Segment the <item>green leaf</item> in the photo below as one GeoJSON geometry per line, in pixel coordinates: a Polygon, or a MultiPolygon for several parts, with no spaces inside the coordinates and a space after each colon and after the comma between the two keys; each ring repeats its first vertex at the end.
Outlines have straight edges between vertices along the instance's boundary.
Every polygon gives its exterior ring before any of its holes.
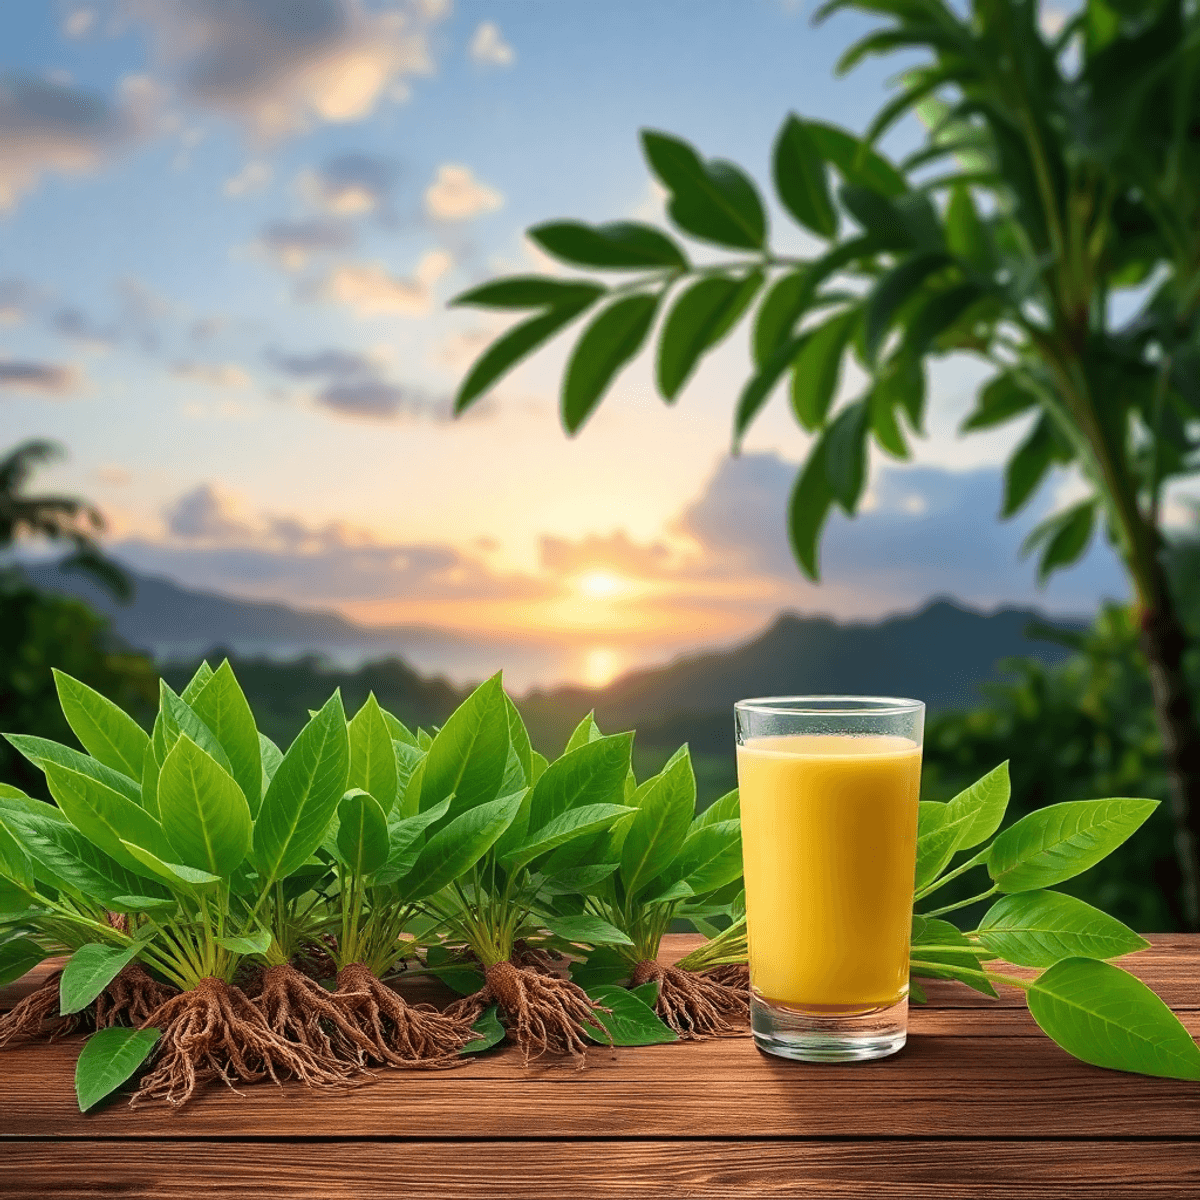
{"type": "Polygon", "coordinates": [[[224,948],[238,955],[264,955],[270,947],[272,940],[272,932],[259,926],[252,934],[237,936],[229,935],[216,938],[216,942],[224,948]]]}
{"type": "Polygon", "coordinates": [[[659,301],[659,295],[635,294],[614,302],[602,311],[582,334],[569,360],[564,377],[561,400],[561,414],[565,430],[572,435],[579,430],[590,415],[618,371],[638,353],[651,326],[659,301]]]}
{"type": "Polygon", "coordinates": [[[961,321],[974,305],[986,295],[983,289],[975,282],[966,282],[935,294],[916,311],[909,320],[904,344],[907,353],[917,360],[925,356],[944,333],[961,321]]]}
{"type": "Polygon", "coordinates": [[[164,681],[160,679],[160,707],[161,725],[156,725],[156,729],[161,729],[162,743],[158,756],[161,767],[179,737],[185,734],[228,772],[232,773],[231,764],[224,749],[208,725],[164,681]]]}
{"type": "Polygon", "coordinates": [[[982,274],[991,270],[994,253],[988,233],[977,212],[968,187],[960,185],[952,190],[945,218],[946,239],[950,251],[982,274]]]}
{"type": "Polygon", "coordinates": [[[181,698],[190,705],[212,678],[214,673],[207,660],[202,660],[189,682],[181,694],[181,698]]]}
{"type": "Polygon", "coordinates": [[[1169,1007],[1144,983],[1109,963],[1084,958],[1067,959],[1049,968],[1033,982],[1027,993],[1029,1009],[1041,1029],[1068,1053],[1092,1065],[1146,1075],[1200,1082],[1200,1049],[1169,1007]]]}
{"type": "Polygon", "coordinates": [[[545,878],[541,890],[550,895],[589,895],[596,894],[600,887],[617,870],[618,862],[608,862],[571,867],[545,878]]]}
{"type": "Polygon", "coordinates": [[[1021,548],[1022,555],[1028,554],[1039,545],[1044,545],[1038,566],[1038,582],[1043,585],[1055,570],[1071,565],[1083,556],[1091,542],[1098,501],[1089,499],[1056,514],[1039,524],[1027,537],[1021,548]]]}
{"type": "Polygon", "coordinates": [[[590,914],[568,915],[555,914],[541,918],[541,923],[553,933],[569,942],[592,945],[633,945],[632,940],[620,929],[599,917],[590,914]]]}
{"type": "Polygon", "coordinates": [[[688,261],[682,250],[674,241],[652,226],[635,222],[615,222],[594,226],[579,222],[561,221],[541,224],[528,230],[528,235],[550,255],[573,265],[613,269],[668,267],[687,269],[688,261]]]}
{"type": "Polygon", "coordinates": [[[604,289],[597,288],[594,295],[586,299],[582,297],[570,303],[562,303],[547,312],[519,324],[492,343],[470,368],[456,395],[454,410],[456,415],[462,413],[522,359],[541,346],[577,317],[599,296],[604,294],[604,289]]]}
{"type": "Polygon", "coordinates": [[[1038,406],[1039,402],[1037,396],[1028,390],[1009,374],[1002,374],[993,379],[979,393],[976,409],[959,426],[960,433],[995,427],[1038,406]]]}
{"type": "Polygon", "coordinates": [[[499,279],[462,293],[450,301],[450,305],[510,310],[553,308],[591,303],[606,291],[603,287],[589,283],[561,280],[544,276],[524,276],[499,279]]]}
{"type": "Polygon", "coordinates": [[[584,1032],[593,1042],[623,1046],[666,1044],[680,1040],[678,1034],[658,1018],[653,1009],[634,993],[624,988],[608,985],[599,985],[588,991],[591,999],[611,1011],[595,1013],[595,1019],[604,1027],[607,1037],[587,1025],[583,1025],[584,1032]]]}
{"type": "Polygon", "coordinates": [[[788,521],[789,539],[794,555],[809,579],[815,582],[819,579],[818,546],[819,536],[833,501],[833,496],[828,479],[824,439],[820,439],[811,450],[807,461],[798,475],[789,500],[788,521]]]}
{"type": "Polygon", "coordinates": [[[993,835],[1001,824],[1009,801],[1011,790],[1008,761],[1006,760],[953,798],[947,805],[947,816],[950,823],[957,824],[965,817],[955,848],[960,851],[978,845],[993,835]]]}
{"type": "Polygon", "coordinates": [[[371,874],[387,864],[389,854],[389,834],[385,811],[370,794],[360,789],[349,791],[338,806],[339,825],[337,843],[342,862],[359,878],[371,874]]]}
{"type": "Polygon", "coordinates": [[[471,1027],[479,1036],[461,1048],[460,1054],[473,1054],[485,1051],[502,1042],[505,1036],[505,1031],[497,1016],[498,1006],[493,1004],[487,1008],[471,1027]]]}
{"type": "Polygon", "coordinates": [[[841,187],[839,195],[843,206],[863,230],[871,236],[883,250],[898,251],[916,249],[917,245],[895,200],[869,188],[848,184],[841,187]]]}
{"type": "Polygon", "coordinates": [[[1006,518],[1013,515],[1028,502],[1054,464],[1065,460],[1049,417],[1042,416],[1030,434],[1014,453],[1005,468],[1005,491],[1002,516],[1006,518]]]}
{"type": "Polygon", "coordinates": [[[756,365],[761,368],[779,347],[789,340],[797,322],[808,308],[814,292],[813,270],[806,266],[781,277],[771,286],[758,310],[753,334],[754,357],[756,365]]]}
{"type": "Polygon", "coordinates": [[[666,134],[643,129],[641,137],[643,148],[651,169],[671,194],[667,207],[668,214],[677,226],[699,239],[730,247],[760,249],[766,243],[766,217],[760,200],[751,180],[733,164],[718,160],[703,161],[689,144],[666,134]]]}
{"type": "Polygon", "coordinates": [[[265,735],[258,734],[263,776],[261,791],[264,795],[277,769],[283,758],[283,753],[275,743],[265,735]]]}
{"type": "Polygon", "coordinates": [[[177,890],[194,891],[196,888],[220,883],[222,878],[209,872],[178,863],[164,861],[149,851],[128,841],[123,841],[123,848],[158,878],[177,890]]]}
{"type": "Polygon", "coordinates": [[[75,1084],[78,1103],[81,1113],[87,1111],[129,1079],[149,1056],[158,1042],[160,1031],[154,1028],[136,1029],[120,1027],[113,1027],[96,1032],[86,1042],[76,1063],[75,1084]]]}
{"type": "Polygon", "coordinates": [[[318,846],[346,789],[349,770],[349,738],[340,695],[337,691],[295,739],[274,774],[254,826],[251,857],[264,889],[276,880],[283,879],[303,863],[318,846]]]}
{"type": "Polygon", "coordinates": [[[814,431],[823,425],[840,381],[842,356],[859,314],[858,309],[842,310],[811,330],[793,361],[791,404],[797,419],[805,430],[814,431]]]}
{"type": "Polygon", "coordinates": [[[694,896],[701,897],[728,885],[742,876],[742,851],[739,819],[730,819],[692,828],[673,864],[663,876],[664,881],[676,879],[686,883],[694,896]]]}
{"type": "Polygon", "coordinates": [[[978,929],[981,943],[998,957],[1015,964],[1034,967],[1048,967],[1067,958],[1110,959],[1149,948],[1150,943],[1116,919],[1073,896],[1050,891],[1033,891],[1004,896],[986,913],[978,929]]]}
{"type": "Polygon", "coordinates": [[[421,836],[428,827],[437,823],[449,812],[453,800],[453,795],[437,805],[408,817],[401,817],[395,808],[388,818],[388,834],[389,850],[387,863],[375,875],[374,883],[383,884],[395,882],[411,869],[422,847],[421,836]]]}
{"type": "Polygon", "coordinates": [[[2,819],[32,860],[36,877],[54,886],[113,907],[116,897],[143,894],[169,898],[167,891],[147,879],[130,871],[99,849],[46,805],[53,815],[24,811],[6,810],[2,819]]]}
{"type": "Polygon", "coordinates": [[[29,761],[44,772],[47,764],[54,763],[76,772],[86,775],[138,805],[142,805],[142,791],[137,782],[120,772],[102,764],[99,760],[50,740],[30,735],[6,734],[5,738],[29,761]]]}
{"type": "Polygon", "coordinates": [[[674,399],[693,371],[701,355],[715,344],[717,332],[726,329],[726,313],[741,294],[741,284],[737,280],[722,276],[709,276],[702,279],[683,292],[668,314],[659,339],[657,370],[657,381],[660,392],[668,400],[674,399]]]}
{"type": "Polygon", "coordinates": [[[734,820],[738,820],[740,816],[739,799],[739,790],[736,788],[719,798],[693,819],[689,835],[709,824],[734,820]]]}
{"type": "Polygon", "coordinates": [[[633,966],[621,952],[610,946],[601,945],[592,950],[584,961],[572,961],[569,971],[571,980],[589,992],[597,986],[616,983],[629,977],[633,966]]]}
{"type": "Polygon", "coordinates": [[[1102,800],[1065,802],[1034,811],[1001,833],[992,844],[987,862],[988,871],[1000,891],[1007,893],[1023,892],[1053,886],[1086,870],[1105,857],[1137,830],[1158,806],[1157,800],[1115,798],[1102,800]]]}
{"type": "Polygon", "coordinates": [[[938,878],[952,859],[959,841],[970,820],[969,816],[961,816],[956,822],[947,822],[948,806],[937,802],[921,801],[918,810],[918,834],[916,848],[915,890],[919,891],[938,878]]]}
{"type": "Polygon", "coordinates": [[[352,789],[357,788],[369,793],[386,815],[396,803],[399,785],[397,762],[391,735],[373,692],[370,692],[366,701],[348,725],[350,756],[348,786],[352,789]]]}
{"type": "Polygon", "coordinates": [[[123,969],[136,958],[142,947],[139,943],[121,948],[93,942],[77,949],[62,971],[59,988],[59,1012],[64,1016],[79,1012],[94,1000],[123,969]]]}
{"type": "Polygon", "coordinates": [[[511,871],[574,839],[607,830],[617,818],[635,810],[622,805],[603,803],[571,808],[529,833],[523,843],[504,855],[500,863],[505,869],[511,871]]]}
{"type": "Polygon", "coordinates": [[[212,732],[228,758],[229,772],[243,792],[253,817],[257,815],[263,792],[263,774],[261,746],[257,729],[248,703],[229,662],[225,660],[191,703],[194,712],[212,732]]]}
{"type": "Polygon", "coordinates": [[[776,191],[788,212],[801,224],[819,236],[830,240],[837,234],[838,220],[829,189],[825,164],[817,143],[805,123],[792,114],[786,120],[774,144],[773,168],[776,191]]]}
{"type": "Polygon", "coordinates": [[[149,737],[130,716],[98,692],[55,668],[53,674],[64,716],[85,749],[101,763],[135,780],[141,779],[144,757],[149,747],[149,737]]]}
{"type": "Polygon", "coordinates": [[[996,998],[997,994],[989,981],[975,973],[980,971],[980,956],[976,948],[957,928],[947,921],[914,915],[910,958],[930,965],[912,966],[912,973],[924,978],[956,980],[983,994],[996,998]],[[961,949],[944,949],[944,947],[961,947],[961,949]]]}
{"type": "Polygon", "coordinates": [[[807,132],[822,158],[836,167],[845,182],[872,190],[888,196],[898,196],[907,190],[908,184],[904,177],[880,154],[855,136],[840,128],[820,122],[811,121],[806,123],[807,132]]]}
{"type": "Polygon", "coordinates": [[[530,811],[530,828],[541,830],[555,818],[575,809],[598,804],[619,805],[624,799],[624,782],[630,766],[633,734],[625,733],[596,739],[571,750],[549,765],[533,789],[530,811]]]}
{"type": "Polygon", "coordinates": [[[406,902],[414,902],[438,891],[466,872],[487,853],[515,817],[525,795],[524,791],[472,807],[450,822],[429,838],[411,871],[398,882],[406,902]]]}
{"type": "Polygon", "coordinates": [[[141,863],[126,852],[122,843],[127,840],[143,846],[157,854],[170,856],[170,844],[160,823],[137,804],[93,778],[48,762],[45,767],[48,785],[60,809],[77,829],[98,847],[138,875],[144,874],[141,863]]]}
{"type": "Polygon", "coordinates": [[[868,398],[862,398],[844,407],[830,425],[824,436],[826,474],[832,496],[849,515],[853,515],[865,484],[866,472],[866,441],[868,429],[868,398]]]}
{"type": "Polygon", "coordinates": [[[864,312],[864,343],[868,360],[873,363],[898,312],[933,274],[944,268],[951,260],[945,253],[937,251],[919,251],[903,259],[879,279],[868,296],[864,312]]]}
{"type": "Polygon", "coordinates": [[[571,735],[564,750],[565,755],[604,736],[595,722],[593,712],[589,712],[578,724],[571,735]]]}
{"type": "Polygon", "coordinates": [[[164,834],[183,864],[227,878],[245,858],[251,842],[251,815],[245,797],[231,775],[184,734],[179,737],[162,766],[159,782],[159,805],[164,834]]]}
{"type": "Polygon", "coordinates": [[[47,952],[31,939],[24,937],[15,937],[0,943],[0,986],[6,985],[21,977],[38,965],[48,957],[47,952]]]}
{"type": "Polygon", "coordinates": [[[695,806],[695,780],[686,745],[667,763],[662,772],[638,788],[633,801],[638,810],[631,822],[622,847],[620,873],[626,896],[633,898],[667,867],[680,851],[686,839],[695,806]]]}
{"type": "Polygon", "coordinates": [[[738,452],[747,429],[766,403],[779,380],[809,339],[807,332],[790,339],[779,345],[744,386],[740,395],[734,421],[734,453],[738,452]]]}
{"type": "Polygon", "coordinates": [[[420,809],[428,808],[454,794],[454,813],[497,798],[506,770],[510,742],[509,717],[500,677],[496,675],[479,685],[448,718],[431,745],[424,763],[420,794],[420,809]]]}
{"type": "Polygon", "coordinates": [[[520,713],[516,706],[508,695],[504,693],[505,704],[508,721],[510,756],[515,758],[520,770],[521,780],[511,788],[502,787],[502,793],[507,794],[523,786],[533,786],[533,752],[528,732],[520,713]]]}
{"type": "Polygon", "coordinates": [[[146,755],[144,765],[140,791],[140,803],[145,810],[157,820],[159,815],[157,791],[160,768],[152,743],[151,752],[146,755]]]}

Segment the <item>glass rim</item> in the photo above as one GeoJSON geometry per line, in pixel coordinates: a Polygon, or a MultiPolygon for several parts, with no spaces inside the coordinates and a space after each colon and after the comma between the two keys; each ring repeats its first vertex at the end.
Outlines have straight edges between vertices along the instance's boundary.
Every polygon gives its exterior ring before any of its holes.
{"type": "Polygon", "coordinates": [[[783,716],[837,716],[898,715],[915,713],[925,708],[924,701],[895,697],[831,694],[805,695],[749,698],[735,702],[734,711],[783,716]]]}

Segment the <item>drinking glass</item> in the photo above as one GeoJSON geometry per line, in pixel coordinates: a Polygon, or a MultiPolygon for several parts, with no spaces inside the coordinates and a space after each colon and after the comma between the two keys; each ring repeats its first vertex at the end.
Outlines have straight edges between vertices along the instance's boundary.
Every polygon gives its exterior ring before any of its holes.
{"type": "Polygon", "coordinates": [[[760,1050],[803,1061],[856,1061],[896,1053],[906,1041],[909,957],[924,713],[924,703],[908,699],[849,696],[802,696],[741,700],[735,706],[753,1035],[760,1050]]]}

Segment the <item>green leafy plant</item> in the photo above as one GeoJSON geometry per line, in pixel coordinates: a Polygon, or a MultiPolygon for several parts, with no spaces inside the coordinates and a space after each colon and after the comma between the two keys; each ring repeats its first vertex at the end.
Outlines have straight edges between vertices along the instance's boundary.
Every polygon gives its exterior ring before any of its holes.
{"type": "Polygon", "coordinates": [[[1037,0],[976,0],[962,13],[943,0],[831,0],[817,18],[854,7],[888,22],[847,50],[838,69],[896,50],[925,52],[861,136],[791,114],[779,129],[770,166],[779,206],[815,245],[809,256],[785,255],[772,248],[764,204],[748,174],[665,133],[644,130],[641,144],[650,169],[666,191],[671,233],[644,224],[556,221],[528,231],[543,250],[571,267],[621,273],[620,280],[519,277],[490,281],[459,296],[455,303],[531,316],[500,337],[468,372],[457,398],[459,412],[477,401],[507,369],[586,313],[591,315],[568,360],[561,387],[561,420],[571,435],[584,425],[619,370],[640,352],[660,314],[655,381],[665,401],[673,403],[697,366],[752,310],[753,372],[739,396],[734,423],[735,446],[784,379],[797,423],[813,440],[788,504],[793,553],[808,576],[817,579],[819,535],[834,505],[854,515],[865,492],[872,443],[891,458],[909,457],[909,433],[923,430],[927,363],[950,352],[968,353],[991,371],[963,432],[1034,420],[1006,467],[1002,516],[1022,510],[1055,468],[1075,468],[1088,487],[1084,498],[1053,513],[1027,539],[1041,578],[1080,559],[1101,524],[1124,562],[1134,594],[1168,769],[1187,925],[1200,929],[1200,727],[1183,668],[1189,640],[1164,563],[1163,489],[1196,471],[1200,446],[1200,151],[1195,138],[1200,12],[1178,0],[1136,5],[1090,0],[1052,37],[1041,32],[1037,0]],[[927,124],[925,143],[897,165],[877,151],[879,137],[913,111],[927,124]],[[706,245],[698,262],[675,232],[706,245]],[[1131,304],[1109,303],[1127,288],[1131,304]]]}
{"type": "MultiPolygon", "coordinates": [[[[1004,763],[948,803],[922,802],[919,813],[916,888],[918,905],[951,880],[983,868],[991,885],[979,895],[914,915],[909,968],[913,977],[957,981],[993,997],[997,982],[1023,989],[1032,1015],[1044,1032],[1069,1053],[1091,1064],[1143,1074],[1200,1081],[1200,1049],[1165,1003],[1134,976],[1107,961],[1145,948],[1150,944],[1118,920],[1075,897],[1051,889],[1100,862],[1141,826],[1158,802],[1140,799],[1069,801],[1033,811],[997,835],[1009,798],[1008,763],[1004,763]],[[965,933],[941,917],[998,894],[976,929],[965,933]],[[1032,979],[999,972],[988,965],[994,958],[1042,972],[1032,979]],[[951,869],[951,861],[962,852],[969,856],[951,869]]],[[[924,994],[913,980],[913,997],[920,1001],[924,994]]]]}

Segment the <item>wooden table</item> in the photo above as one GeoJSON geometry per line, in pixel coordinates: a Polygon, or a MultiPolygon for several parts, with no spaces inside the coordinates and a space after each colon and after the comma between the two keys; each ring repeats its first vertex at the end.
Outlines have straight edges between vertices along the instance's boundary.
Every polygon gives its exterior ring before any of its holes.
{"type": "MultiPolygon", "coordinates": [[[[299,1086],[255,1085],[242,1096],[214,1087],[182,1112],[115,1104],[88,1117],[78,1113],[71,1082],[79,1040],[0,1050],[0,1196],[71,1198],[129,1196],[199,1200],[249,1196],[361,1200],[484,1197],[774,1197],[901,1198],[1200,1197],[1200,1085],[1137,1077],[1079,1065],[1040,1034],[1014,989],[994,1003],[956,986],[931,985],[929,1006],[912,1010],[907,1049],[891,1060],[855,1065],[805,1065],[768,1058],[743,1039],[616,1050],[594,1049],[584,1071],[549,1065],[526,1066],[508,1049],[449,1072],[382,1072],[378,1080],[348,1094],[309,1095],[299,1086]]],[[[1170,935],[1126,963],[1178,1011],[1194,1036],[1200,1034],[1200,937],[1170,935]]],[[[679,957],[695,939],[674,937],[668,957],[679,957]]]]}

